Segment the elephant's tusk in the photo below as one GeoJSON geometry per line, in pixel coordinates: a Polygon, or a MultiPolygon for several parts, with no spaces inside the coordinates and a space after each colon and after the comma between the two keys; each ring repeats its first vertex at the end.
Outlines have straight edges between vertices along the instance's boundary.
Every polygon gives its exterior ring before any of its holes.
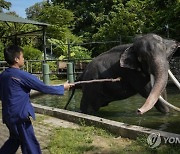
{"type": "Polygon", "coordinates": [[[180,84],[176,78],[170,70],[168,70],[168,73],[171,79],[178,88],[180,89],[180,84]]]}
{"type": "MultiPolygon", "coordinates": [[[[159,96],[159,98],[158,98],[160,102],[164,103],[165,105],[174,110],[180,112],[180,108],[177,107],[169,103],[165,100],[161,97],[163,96],[159,96]]],[[[137,110],[137,114],[140,114],[141,115],[147,111],[142,108],[141,108],[137,110]]]]}
{"type": "MultiPolygon", "coordinates": [[[[167,106],[177,111],[180,111],[180,108],[177,107],[169,103],[161,96],[159,96],[159,101],[160,101],[166,105],[167,106]]],[[[173,81],[177,86],[180,90],[180,85],[178,81],[174,76],[170,70],[168,70],[168,72],[170,76],[173,81]]],[[[154,77],[151,73],[150,77],[151,81],[151,86],[153,87],[155,80],[154,81],[154,77]]]]}
{"type": "Polygon", "coordinates": [[[153,87],[155,82],[154,76],[151,74],[150,75],[151,86],[153,87]]]}
{"type": "Polygon", "coordinates": [[[180,112],[180,108],[177,107],[169,103],[165,100],[161,97],[163,96],[159,96],[159,101],[160,101],[166,105],[166,106],[170,107],[170,108],[180,112]]]}
{"type": "MultiPolygon", "coordinates": [[[[157,101],[156,100],[152,101],[155,103],[149,104],[146,103],[147,101],[146,99],[146,101],[144,105],[139,109],[137,110],[137,114],[143,115],[141,114],[143,114],[152,108],[157,101]]],[[[154,75],[150,74],[150,80],[152,89],[155,83],[155,79],[154,75]]],[[[150,97],[146,98],[148,99],[150,97]]],[[[158,100],[158,95],[157,98],[158,100]]],[[[155,98],[154,96],[153,99],[155,98]]]]}

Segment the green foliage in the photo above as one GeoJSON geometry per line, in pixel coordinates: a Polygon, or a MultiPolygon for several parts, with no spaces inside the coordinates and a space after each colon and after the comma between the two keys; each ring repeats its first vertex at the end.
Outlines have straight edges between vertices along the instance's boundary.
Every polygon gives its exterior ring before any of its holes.
{"type": "Polygon", "coordinates": [[[11,2],[8,2],[4,0],[0,0],[0,12],[2,12],[2,9],[7,9],[8,11],[11,6],[11,2]]]}
{"type": "Polygon", "coordinates": [[[42,52],[39,50],[31,46],[25,46],[23,47],[24,53],[24,58],[27,60],[42,60],[42,52]]]}
{"type": "Polygon", "coordinates": [[[69,28],[70,27],[72,26],[72,22],[74,18],[72,12],[60,6],[48,6],[44,8],[38,18],[39,18],[40,21],[47,22],[52,25],[48,28],[48,33],[50,33],[50,37],[53,38],[59,39],[62,40],[66,40],[64,39],[74,37],[71,32],[69,28]]]}
{"type": "MultiPolygon", "coordinates": [[[[132,37],[139,33],[142,33],[143,27],[144,25],[143,16],[141,12],[138,10],[142,10],[143,6],[143,3],[138,3],[133,0],[131,1],[130,1],[124,5],[121,3],[114,5],[112,5],[112,8],[108,15],[108,19],[106,21],[98,30],[98,32],[93,35],[93,39],[96,40],[110,41],[113,40],[119,40],[119,43],[127,43],[132,42],[132,37]]],[[[105,45],[103,44],[96,47],[96,51],[97,50],[95,55],[107,50],[108,49],[115,45],[113,44],[108,45],[110,44],[105,45]]]]}
{"type": "Polygon", "coordinates": [[[86,42],[92,41],[92,35],[98,32],[98,28],[99,28],[107,21],[109,13],[113,4],[118,2],[113,2],[112,0],[98,1],[79,1],[71,0],[69,1],[63,1],[64,4],[67,9],[73,10],[74,14],[76,18],[74,30],[73,30],[78,36],[82,36],[86,42]]]}
{"type": "MultiPolygon", "coordinates": [[[[37,49],[32,47],[33,46],[24,46],[23,48],[24,52],[24,56],[25,60],[42,60],[43,56],[42,58],[42,53],[41,51],[37,49]]],[[[25,65],[25,69],[31,71],[29,72],[34,72],[38,73],[36,72],[41,72],[42,68],[41,70],[41,63],[39,62],[29,62],[29,63],[25,65]],[[26,68],[27,67],[29,68],[26,68]]]]}
{"type": "MultiPolygon", "coordinates": [[[[1,22],[0,25],[0,36],[2,37],[6,37],[1,39],[3,40],[3,41],[6,47],[7,46],[10,44],[14,44],[15,42],[15,38],[17,39],[17,44],[21,46],[28,45],[33,45],[35,47],[37,43],[37,37],[33,35],[34,36],[28,37],[25,35],[26,36],[21,35],[23,36],[18,35],[17,38],[14,36],[17,34],[27,33],[30,32],[34,31],[38,29],[38,27],[34,25],[28,24],[12,23],[8,22],[8,24],[7,24],[3,22],[1,22]]],[[[18,16],[15,12],[11,12],[7,13],[7,14],[11,15],[19,17],[18,16]]]]}
{"type": "MultiPolygon", "coordinates": [[[[57,66],[57,62],[55,61],[50,61],[46,62],[49,64],[49,69],[51,72],[49,73],[54,73],[52,72],[57,73],[57,68],[58,70],[57,66]]],[[[57,80],[58,78],[56,74],[52,74],[51,76],[50,74],[50,80],[57,80]]]]}
{"type": "Polygon", "coordinates": [[[0,40],[0,61],[3,61],[4,59],[4,46],[2,42],[0,40]]]}
{"type": "Polygon", "coordinates": [[[179,32],[180,24],[179,22],[180,18],[180,1],[178,0],[171,0],[173,1],[168,0],[164,0],[160,1],[161,0],[156,0],[149,3],[152,4],[148,7],[154,7],[154,8],[156,11],[156,13],[154,13],[154,24],[152,27],[152,29],[155,29],[155,32],[160,34],[160,35],[176,39],[176,40],[180,40],[180,30],[179,32]]]}
{"type": "MultiPolygon", "coordinates": [[[[30,19],[39,20],[37,21],[48,23],[51,25],[46,28],[47,33],[47,37],[49,38],[61,40],[62,42],[66,42],[67,40],[68,39],[73,42],[80,42],[81,40],[82,39],[78,37],[73,34],[71,30],[73,28],[74,24],[74,15],[72,11],[65,9],[63,4],[59,5],[53,5],[48,3],[42,2],[44,3],[37,3],[33,6],[29,7],[31,8],[26,9],[27,17],[30,19]]],[[[55,48],[53,52],[53,54],[54,54],[58,57],[62,54],[64,50],[63,49],[61,50],[55,48]]]]}
{"type": "Polygon", "coordinates": [[[78,38],[74,35],[72,33],[70,29],[73,27],[74,16],[72,12],[73,11],[68,10],[63,7],[63,5],[51,5],[48,3],[36,3],[35,5],[30,7],[31,8],[26,9],[27,17],[30,19],[32,19],[47,23],[51,24],[50,25],[47,29],[47,33],[48,37],[57,39],[62,40],[66,40],[67,38],[71,38],[71,40],[74,40],[78,38]]]}
{"type": "Polygon", "coordinates": [[[4,61],[4,55],[3,50],[4,52],[4,46],[2,42],[0,42],[0,61],[4,61]]]}
{"type": "MultiPolygon", "coordinates": [[[[163,36],[174,38],[179,40],[179,29],[180,7],[180,0],[153,0],[120,0],[88,1],[84,1],[66,0],[68,1],[60,0],[53,0],[53,5],[60,4],[64,4],[65,8],[73,11],[75,18],[76,18],[73,33],[83,38],[83,40],[87,42],[98,41],[119,41],[119,43],[126,43],[131,42],[131,38],[138,34],[149,33],[155,33],[159,34],[163,36]],[[164,27],[168,24],[169,28],[168,30],[164,27]]],[[[118,45],[113,43],[112,44],[94,44],[87,47],[90,50],[92,50],[92,55],[95,56],[107,50],[113,46],[118,45]]]]}
{"type": "MultiPolygon", "coordinates": [[[[76,0],[60,1],[55,0],[52,2],[56,5],[57,4],[63,3],[66,8],[73,11],[75,18],[76,18],[74,27],[73,32],[77,35],[83,38],[83,40],[87,42],[102,41],[119,41],[119,44],[123,38],[123,43],[131,42],[131,37],[138,33],[141,33],[144,25],[143,19],[144,15],[142,11],[140,14],[140,10],[143,10],[144,4],[142,1],[133,0],[129,1],[116,0],[94,1],[74,1],[76,0]]],[[[103,44],[91,45],[87,47],[90,50],[92,50],[92,55],[95,56],[118,44],[112,43],[113,44],[107,43],[109,44],[103,44]]]]}
{"type": "MultiPolygon", "coordinates": [[[[19,41],[19,45],[24,46],[31,46],[35,48],[38,48],[42,41],[41,40],[40,38],[39,40],[39,36],[36,32],[35,35],[33,32],[32,35],[29,37],[25,35],[20,37],[19,39],[20,39],[19,41]]],[[[19,34],[20,33],[25,33],[35,31],[39,29],[38,26],[33,25],[29,24],[27,24],[23,26],[24,27],[20,29],[22,30],[17,30],[19,34]]],[[[42,32],[39,32],[40,35],[41,33],[40,37],[42,37],[41,34],[42,36],[42,32]]],[[[23,25],[19,26],[19,27],[23,27],[21,26],[23,25]]]]}
{"type": "MultiPolygon", "coordinates": [[[[47,27],[47,37],[50,38],[59,40],[66,44],[68,39],[75,44],[86,42],[100,42],[117,41],[117,43],[89,44],[82,47],[73,45],[71,45],[71,57],[73,58],[90,57],[89,51],[92,51],[92,56],[96,56],[105,51],[118,44],[131,42],[133,37],[138,34],[151,33],[156,33],[164,37],[169,37],[180,41],[180,30],[179,32],[180,24],[179,22],[180,18],[180,0],[110,0],[98,1],[94,0],[88,1],[66,0],[52,0],[50,1],[38,3],[26,9],[27,18],[47,23],[51,25],[47,27]]],[[[0,23],[0,36],[6,37],[21,32],[38,29],[37,27],[32,25],[26,25],[23,27],[19,24],[13,24],[9,23],[10,29],[5,23],[0,23]]],[[[42,37],[33,36],[29,37],[25,36],[26,37],[18,37],[18,42],[21,46],[28,45],[38,48],[42,48],[42,37]]],[[[67,46],[60,45],[58,44],[53,51],[57,57],[67,58],[67,46]]],[[[0,7],[7,8],[11,5],[4,0],[0,2],[0,7]]],[[[15,37],[10,37],[8,40],[4,41],[6,45],[12,43],[15,37]]]]}
{"type": "Polygon", "coordinates": [[[44,2],[42,3],[35,3],[32,7],[31,5],[28,9],[27,7],[25,11],[26,11],[27,18],[29,19],[38,20],[38,16],[39,16],[44,7],[45,3],[44,2]]]}
{"type": "Polygon", "coordinates": [[[81,46],[76,45],[72,45],[72,47],[70,49],[71,53],[72,51],[71,55],[71,59],[91,59],[91,52],[89,51],[85,48],[81,46]]]}
{"type": "MultiPolygon", "coordinates": [[[[65,44],[63,41],[55,39],[49,39],[47,40],[55,46],[54,50],[53,48],[53,53],[57,56],[58,56],[60,60],[67,59],[68,57],[68,43],[66,40],[65,44]]],[[[81,46],[75,45],[74,46],[72,42],[70,45],[70,58],[73,59],[79,58],[82,59],[87,59],[91,58],[91,54],[90,51],[89,53],[87,49],[81,46]]]]}
{"type": "MultiPolygon", "coordinates": [[[[2,42],[6,45],[4,46],[8,46],[9,44],[13,44],[15,39],[15,37],[10,35],[13,35],[19,31],[16,29],[20,27],[19,24],[13,23],[8,23],[8,26],[5,22],[1,22],[0,25],[0,33],[1,39],[4,41],[2,42]],[[3,37],[7,37],[9,39],[2,39],[2,36],[3,37]]],[[[7,13],[7,14],[15,16],[18,16],[14,13],[16,12],[11,12],[7,13]]]]}

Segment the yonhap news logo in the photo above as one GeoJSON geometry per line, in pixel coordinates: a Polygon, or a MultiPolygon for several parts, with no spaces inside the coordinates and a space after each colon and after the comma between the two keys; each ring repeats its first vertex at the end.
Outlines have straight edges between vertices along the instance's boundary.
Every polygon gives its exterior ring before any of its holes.
{"type": "Polygon", "coordinates": [[[180,144],[180,138],[178,137],[162,137],[161,138],[160,133],[153,133],[149,135],[147,139],[147,141],[148,145],[152,148],[156,148],[157,147],[163,142],[166,144],[180,144]]]}
{"type": "Polygon", "coordinates": [[[157,134],[153,133],[149,135],[147,139],[147,141],[148,145],[152,148],[158,147],[159,146],[161,142],[161,138],[159,133],[155,133],[157,134]]]}

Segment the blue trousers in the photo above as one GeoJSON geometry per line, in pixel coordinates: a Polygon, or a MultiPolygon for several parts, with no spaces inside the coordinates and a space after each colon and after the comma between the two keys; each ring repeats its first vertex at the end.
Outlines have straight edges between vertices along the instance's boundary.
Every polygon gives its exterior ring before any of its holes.
{"type": "Polygon", "coordinates": [[[35,136],[32,124],[30,120],[29,119],[25,121],[20,123],[14,124],[6,123],[7,128],[8,127],[10,135],[9,139],[7,140],[1,148],[0,150],[0,154],[15,154],[19,147],[20,145],[23,154],[41,154],[40,146],[35,136]]]}

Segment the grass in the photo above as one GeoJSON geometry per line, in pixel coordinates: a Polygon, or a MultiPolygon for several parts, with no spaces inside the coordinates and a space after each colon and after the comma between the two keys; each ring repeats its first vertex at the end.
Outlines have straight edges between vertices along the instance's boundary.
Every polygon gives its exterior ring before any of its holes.
{"type": "Polygon", "coordinates": [[[131,140],[123,138],[118,137],[107,132],[105,130],[93,127],[85,126],[81,126],[80,129],[63,128],[59,128],[54,130],[53,136],[51,136],[51,140],[48,146],[48,150],[49,150],[51,154],[82,154],[89,153],[87,154],[103,153],[110,154],[129,153],[136,154],[141,153],[145,153],[149,154],[153,153],[168,154],[173,154],[180,153],[180,149],[178,146],[168,145],[161,145],[158,147],[153,149],[148,146],[147,141],[146,142],[147,137],[140,137],[136,140],[131,140]]]}
{"type": "Polygon", "coordinates": [[[94,147],[89,144],[92,143],[92,140],[88,132],[86,131],[77,130],[67,129],[62,128],[57,130],[56,131],[56,135],[54,136],[53,137],[50,144],[50,152],[53,154],[60,154],[62,153],[67,154],[71,153],[78,154],[83,153],[85,151],[92,150],[93,148],[94,147]]]}
{"type": "MultiPolygon", "coordinates": [[[[62,128],[56,129],[54,135],[51,137],[51,141],[48,147],[49,147],[49,149],[50,153],[55,154],[82,154],[86,152],[95,152],[99,151],[100,152],[101,150],[99,146],[95,144],[97,142],[95,141],[97,138],[102,139],[108,139],[109,137],[113,137],[108,133],[101,129],[98,129],[94,127],[85,127],[83,126],[79,129],[62,128]]],[[[102,147],[102,149],[110,146],[113,147],[113,144],[108,144],[104,146],[106,147],[102,147]]]]}

